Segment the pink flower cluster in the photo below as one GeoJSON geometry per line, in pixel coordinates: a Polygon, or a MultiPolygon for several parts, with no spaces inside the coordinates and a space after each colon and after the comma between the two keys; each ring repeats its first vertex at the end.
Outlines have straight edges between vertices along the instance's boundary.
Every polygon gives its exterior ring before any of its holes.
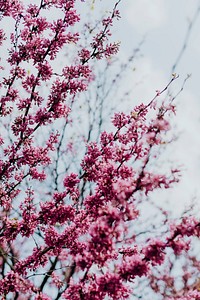
{"type": "MultiPolygon", "coordinates": [[[[79,173],[64,166],[58,165],[61,135],[50,127],[64,120],[68,122],[72,103],[76,100],[76,96],[86,90],[93,77],[89,60],[110,57],[118,51],[118,44],[109,42],[114,18],[119,18],[118,1],[110,15],[101,20],[101,30],[93,36],[90,48],[80,47],[81,34],[74,29],[80,18],[75,8],[76,0],[41,0],[38,5],[16,0],[12,1],[0,1],[0,13],[2,19],[12,20],[14,27],[9,41],[11,45],[6,63],[7,73],[0,83],[2,94],[0,101],[0,116],[3,130],[0,136],[0,202],[1,206],[0,253],[0,296],[4,299],[18,299],[22,295],[28,299],[51,299],[51,292],[57,291],[56,299],[81,300],[128,299],[132,291],[132,283],[139,278],[150,278],[153,267],[163,265],[168,248],[177,256],[189,249],[189,238],[200,235],[199,222],[191,218],[184,218],[178,224],[174,224],[162,238],[149,238],[146,244],[137,244],[134,224],[140,216],[139,201],[157,189],[170,188],[178,179],[178,173],[173,170],[167,174],[152,172],[149,167],[152,151],[162,144],[164,135],[170,128],[167,114],[175,109],[172,107],[160,114],[161,108],[151,101],[148,105],[141,104],[133,109],[129,114],[115,112],[112,122],[115,129],[111,132],[103,131],[98,142],[91,142],[86,145],[86,152],[82,160],[79,173]],[[73,62],[64,64],[59,74],[55,68],[56,60],[63,49],[73,43],[76,54],[73,62]],[[47,167],[54,176],[54,182],[49,182],[47,167]],[[151,119],[149,113],[152,108],[155,116],[151,119]],[[61,173],[57,174],[60,167],[61,173]]],[[[0,46],[4,46],[5,34],[0,29],[0,46]]],[[[198,300],[199,293],[193,291],[188,295],[198,300]]],[[[158,97],[162,92],[157,93],[158,97]]]]}

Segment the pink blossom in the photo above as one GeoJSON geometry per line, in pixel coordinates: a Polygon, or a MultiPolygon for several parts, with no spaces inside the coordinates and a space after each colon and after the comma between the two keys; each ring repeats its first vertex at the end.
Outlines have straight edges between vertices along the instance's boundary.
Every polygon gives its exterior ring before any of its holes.
{"type": "Polygon", "coordinates": [[[119,268],[119,272],[120,276],[126,280],[131,281],[137,276],[141,277],[147,275],[149,271],[149,266],[147,262],[139,255],[133,255],[131,256],[125,257],[122,264],[119,268]]]}
{"type": "MultiPolygon", "coordinates": [[[[80,24],[75,26],[82,18],[78,13],[77,0],[43,0],[35,4],[24,4],[17,0],[0,1],[1,18],[11,25],[11,36],[5,37],[4,31],[0,29],[0,47],[9,44],[8,59],[1,58],[1,63],[5,65],[6,72],[0,84],[1,92],[0,111],[2,130],[0,137],[1,154],[0,159],[0,223],[0,265],[2,278],[0,280],[0,296],[4,299],[51,299],[51,290],[57,292],[57,298],[75,300],[128,299],[133,292],[130,287],[140,278],[147,279],[153,287],[153,271],[167,261],[167,251],[170,250],[177,257],[189,251],[191,238],[200,236],[200,225],[198,220],[191,217],[181,219],[169,228],[166,219],[164,223],[166,231],[160,239],[147,231],[144,244],[139,242],[135,225],[142,213],[138,204],[144,199],[149,200],[148,195],[158,189],[166,189],[179,180],[178,171],[174,168],[166,174],[152,171],[149,166],[153,159],[152,151],[162,144],[164,135],[170,128],[168,114],[175,111],[172,103],[157,103],[156,99],[165,89],[157,92],[155,98],[146,105],[142,104],[133,108],[130,113],[116,112],[111,120],[114,130],[104,130],[93,143],[88,136],[88,143],[81,150],[83,157],[76,151],[67,156],[66,143],[71,151],[76,144],[67,136],[70,125],[74,130],[74,136],[78,135],[75,122],[70,115],[80,100],[78,96],[85,92],[95,77],[95,61],[111,57],[118,52],[119,44],[111,41],[111,31],[115,19],[120,19],[117,6],[121,1],[117,1],[112,12],[106,15],[91,32],[88,44],[85,47],[80,24]],[[72,49],[73,60],[68,54],[59,69],[60,56],[66,49],[72,49]]],[[[179,299],[199,298],[199,294],[196,290],[179,299]]],[[[166,283],[171,282],[166,275],[166,283]]],[[[184,278],[189,279],[188,272],[184,278]]],[[[192,258],[193,263],[199,264],[192,258]]]]}
{"type": "Polygon", "coordinates": [[[166,246],[164,242],[157,240],[153,241],[150,242],[145,248],[144,246],[143,252],[147,261],[152,261],[150,262],[154,265],[158,264],[160,265],[164,262],[165,256],[165,251],[164,251],[166,246]]]}

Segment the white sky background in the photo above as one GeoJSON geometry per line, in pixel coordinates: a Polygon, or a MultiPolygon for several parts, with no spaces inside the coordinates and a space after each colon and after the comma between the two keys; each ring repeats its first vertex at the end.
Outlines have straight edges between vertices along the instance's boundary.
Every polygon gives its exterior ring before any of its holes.
{"type": "MultiPolygon", "coordinates": [[[[130,105],[130,109],[136,104],[150,100],[155,94],[155,90],[161,90],[168,83],[171,73],[172,67],[176,61],[184,43],[190,22],[193,20],[198,8],[200,5],[200,0],[138,0],[122,0],[120,7],[122,19],[117,25],[117,29],[114,33],[121,42],[121,46],[120,55],[124,58],[130,54],[132,49],[136,48],[145,35],[145,41],[141,47],[142,57],[137,60],[135,64],[135,71],[129,81],[123,83],[129,87],[133,85],[132,99],[130,105]]],[[[200,203],[200,91],[199,87],[200,81],[200,11],[191,30],[184,53],[175,71],[181,77],[171,86],[170,90],[175,93],[179,90],[188,73],[193,75],[187,82],[182,93],[176,100],[177,108],[177,114],[173,123],[176,128],[176,133],[178,137],[178,141],[168,145],[166,160],[166,165],[168,160],[173,161],[178,165],[182,165],[182,178],[180,183],[172,190],[168,190],[162,195],[173,204],[174,211],[179,212],[185,208],[185,203],[190,203],[192,198],[196,196],[196,201],[200,203]]]]}
{"type": "MultiPolygon", "coordinates": [[[[172,123],[173,131],[179,139],[176,142],[169,144],[166,152],[163,156],[166,166],[169,166],[169,161],[173,162],[173,167],[181,166],[182,174],[182,180],[171,190],[167,190],[161,193],[153,193],[157,194],[160,204],[169,201],[173,207],[174,212],[180,214],[191,201],[194,197],[196,202],[200,204],[200,91],[199,87],[200,83],[200,0],[121,0],[119,7],[121,14],[121,20],[115,23],[112,29],[114,40],[121,42],[119,55],[124,62],[133,52],[144,38],[144,42],[140,48],[140,57],[136,59],[133,67],[134,71],[124,81],[120,89],[125,91],[132,90],[129,102],[126,106],[121,100],[121,108],[128,111],[140,103],[148,103],[155,95],[155,90],[162,90],[170,80],[172,72],[172,68],[178,57],[183,47],[187,34],[190,23],[192,22],[192,27],[189,34],[185,49],[181,58],[176,67],[175,72],[179,75],[179,79],[174,82],[170,88],[170,92],[174,95],[179,91],[187,75],[192,74],[186,84],[183,91],[176,100],[177,109],[177,113],[172,123]],[[199,13],[197,13],[199,7],[199,13]]],[[[114,0],[87,0],[84,2],[80,3],[82,13],[84,12],[86,3],[94,3],[94,13],[102,15],[113,7],[114,0]]]]}

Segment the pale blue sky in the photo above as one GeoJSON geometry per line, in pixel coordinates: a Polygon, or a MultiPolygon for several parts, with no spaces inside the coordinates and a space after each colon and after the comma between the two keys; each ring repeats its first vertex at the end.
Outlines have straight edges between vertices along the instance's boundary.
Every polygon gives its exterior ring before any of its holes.
{"type": "MultiPolygon", "coordinates": [[[[200,76],[199,72],[200,62],[200,10],[197,14],[198,7],[200,9],[200,0],[151,0],[127,0],[125,5],[122,0],[121,4],[122,20],[116,32],[120,37],[122,42],[120,54],[124,57],[130,52],[132,48],[136,47],[144,35],[145,41],[141,48],[142,56],[136,63],[136,70],[129,83],[137,81],[141,84],[135,85],[133,93],[135,99],[147,100],[151,98],[156,89],[161,89],[168,82],[172,67],[176,61],[179,54],[184,44],[189,24],[194,20],[194,23],[191,29],[186,48],[180,61],[175,71],[181,76],[171,88],[172,92],[178,90],[187,74],[192,74],[183,91],[176,101],[178,108],[177,115],[175,121],[177,136],[179,137],[178,141],[168,147],[166,159],[173,160],[178,164],[183,165],[183,176],[182,180],[173,192],[173,198],[172,202],[176,203],[176,207],[183,207],[185,202],[189,202],[193,195],[200,196],[200,94],[199,84],[200,76]],[[196,13],[196,19],[193,19],[196,13]]],[[[167,191],[165,196],[168,198],[167,191]]]]}
{"type": "MultiPolygon", "coordinates": [[[[172,72],[172,68],[178,57],[185,41],[190,23],[193,24],[189,35],[184,53],[179,62],[175,71],[179,75],[179,79],[174,82],[170,89],[175,94],[179,91],[185,78],[190,74],[192,75],[185,86],[183,91],[176,100],[177,108],[177,114],[173,121],[174,131],[179,139],[168,146],[167,151],[163,158],[167,165],[170,160],[176,165],[182,167],[182,180],[174,189],[170,194],[171,203],[175,203],[176,210],[184,208],[185,204],[190,202],[193,196],[200,198],[200,108],[199,70],[200,64],[200,11],[197,14],[198,8],[200,9],[200,0],[121,0],[119,7],[121,14],[121,20],[115,23],[112,30],[114,32],[113,39],[121,42],[120,51],[118,55],[125,61],[135,48],[137,48],[140,42],[145,39],[140,49],[140,54],[133,65],[134,71],[127,76],[120,88],[125,91],[132,89],[132,94],[129,99],[130,103],[121,103],[121,109],[131,110],[137,104],[143,102],[147,102],[155,95],[155,91],[164,88],[169,81],[172,72]]],[[[85,5],[94,3],[93,17],[98,16],[113,8],[115,0],[87,0],[80,4],[82,13],[85,13],[85,5]]],[[[168,189],[163,197],[169,200],[169,193],[168,189]]]]}

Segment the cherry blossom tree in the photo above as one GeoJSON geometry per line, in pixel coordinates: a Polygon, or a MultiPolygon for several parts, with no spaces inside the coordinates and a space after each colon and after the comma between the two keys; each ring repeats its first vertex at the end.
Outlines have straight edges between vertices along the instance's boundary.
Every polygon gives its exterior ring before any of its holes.
{"type": "MultiPolygon", "coordinates": [[[[81,1],[69,0],[41,0],[35,4],[28,1],[8,0],[0,3],[0,16],[4,29],[0,29],[0,46],[5,55],[1,60],[2,77],[0,83],[1,93],[0,114],[1,122],[0,145],[0,199],[1,203],[0,258],[1,275],[0,280],[0,294],[3,299],[69,299],[73,300],[90,299],[130,299],[138,296],[136,287],[138,280],[147,278],[155,291],[156,267],[166,265],[169,251],[178,257],[189,249],[190,238],[200,234],[199,223],[195,218],[185,217],[174,223],[165,222],[165,232],[160,236],[146,235],[146,242],[137,240],[136,228],[137,223],[142,217],[139,204],[157,189],[170,189],[179,179],[179,173],[175,166],[164,173],[153,170],[151,164],[159,153],[157,149],[165,143],[166,132],[170,130],[170,118],[175,112],[173,97],[158,101],[177,77],[175,73],[166,87],[156,92],[155,97],[146,104],[141,104],[131,109],[130,113],[115,112],[111,120],[112,126],[110,130],[99,132],[94,142],[90,135],[85,139],[86,145],[84,149],[79,149],[82,156],[78,173],[73,164],[66,165],[66,159],[73,150],[73,141],[67,139],[65,149],[62,147],[66,130],[77,131],[71,113],[82,94],[95,79],[94,70],[99,61],[108,59],[117,53],[119,44],[111,41],[111,27],[119,17],[118,7],[121,1],[114,3],[113,9],[92,29],[84,25],[81,32],[80,25],[82,20],[77,8],[81,1]],[[89,43],[84,45],[84,38],[81,34],[87,27],[89,34],[89,43]],[[64,63],[63,57],[67,50],[69,52],[64,63]],[[9,23],[12,32],[5,25],[9,23]],[[58,64],[61,57],[62,65],[58,64]]],[[[196,288],[179,299],[199,299],[200,294],[196,288]]],[[[82,112],[76,110],[77,116],[82,112]]]]}

